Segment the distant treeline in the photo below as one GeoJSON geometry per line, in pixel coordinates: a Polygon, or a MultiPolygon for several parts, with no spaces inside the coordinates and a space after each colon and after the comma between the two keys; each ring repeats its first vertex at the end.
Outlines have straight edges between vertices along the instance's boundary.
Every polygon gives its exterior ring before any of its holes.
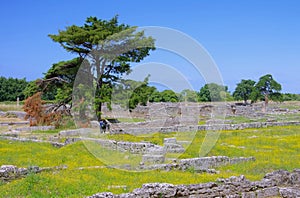
{"type": "Polygon", "coordinates": [[[0,101],[16,101],[18,97],[20,101],[25,99],[24,89],[27,87],[28,83],[25,78],[21,79],[14,78],[10,78],[0,77],[0,101]]]}
{"type": "MultiPolygon", "coordinates": [[[[129,108],[134,108],[137,104],[145,105],[149,102],[194,102],[225,101],[244,100],[246,103],[248,99],[252,102],[259,100],[264,100],[263,96],[259,91],[257,83],[251,80],[243,80],[237,84],[235,91],[231,94],[228,90],[227,86],[219,85],[212,83],[206,84],[198,91],[186,89],[179,93],[169,90],[160,91],[155,87],[148,85],[148,78],[146,78],[144,82],[139,82],[131,80],[123,80],[118,83],[114,84],[113,90],[114,98],[113,96],[114,102],[129,106],[129,108]]],[[[0,101],[16,101],[17,99],[24,100],[25,98],[30,96],[34,93],[41,90],[37,89],[37,81],[27,82],[25,78],[21,79],[0,77],[0,101]]],[[[68,93],[72,90],[64,90],[63,87],[53,87],[44,92],[42,98],[45,100],[50,100],[52,101],[59,100],[63,97],[63,93],[68,93]]],[[[300,94],[272,92],[273,93],[269,93],[271,100],[282,101],[300,101],[300,94]]]]}

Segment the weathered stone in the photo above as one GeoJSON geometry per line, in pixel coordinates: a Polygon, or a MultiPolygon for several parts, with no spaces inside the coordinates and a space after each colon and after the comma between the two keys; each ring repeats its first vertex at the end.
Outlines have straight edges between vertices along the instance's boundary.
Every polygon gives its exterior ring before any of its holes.
{"type": "Polygon", "coordinates": [[[257,198],[273,197],[277,196],[279,195],[279,191],[278,187],[269,187],[271,188],[267,188],[260,190],[256,191],[257,198]]]}
{"type": "Polygon", "coordinates": [[[244,192],[246,193],[242,193],[242,198],[256,198],[256,193],[254,192],[244,192]]]}
{"type": "Polygon", "coordinates": [[[5,182],[17,179],[24,177],[30,173],[39,173],[45,171],[54,170],[58,170],[64,169],[68,168],[65,166],[47,167],[41,168],[37,166],[32,166],[28,168],[18,168],[17,166],[11,165],[2,165],[0,168],[0,181],[4,181],[5,182]]]}
{"type": "Polygon", "coordinates": [[[113,193],[109,192],[105,192],[101,193],[98,193],[90,197],[93,198],[113,198],[117,196],[113,195],[113,193]]]}
{"type": "Polygon", "coordinates": [[[116,198],[143,197],[193,197],[197,198],[202,197],[210,197],[247,198],[277,197],[279,196],[289,198],[295,198],[300,197],[300,181],[294,178],[299,178],[300,174],[300,171],[294,170],[293,172],[281,171],[276,171],[265,176],[265,179],[255,182],[251,182],[243,176],[236,177],[232,177],[225,179],[217,179],[222,184],[211,182],[203,184],[179,185],[175,185],[163,183],[155,183],[145,184],[140,188],[134,190],[130,193],[126,193],[119,195],[114,195],[110,193],[102,193],[96,194],[90,197],[103,197],[108,196],[116,198]],[[261,187],[260,183],[264,183],[267,177],[271,182],[267,183],[274,186],[261,187]],[[284,185],[284,187],[281,187],[276,184],[284,185]]]}
{"type": "Polygon", "coordinates": [[[100,126],[99,127],[99,122],[95,120],[91,121],[90,120],[90,124],[91,128],[99,128],[100,126]]]}
{"type": "Polygon", "coordinates": [[[165,159],[164,155],[153,155],[145,154],[147,155],[143,155],[142,158],[142,162],[145,163],[162,163],[166,160],[165,159]]]}
{"type": "Polygon", "coordinates": [[[289,187],[279,188],[279,192],[281,197],[286,198],[299,198],[300,196],[300,186],[296,186],[298,187],[289,187]]]}
{"type": "Polygon", "coordinates": [[[169,153],[183,153],[185,150],[183,146],[179,144],[175,143],[165,143],[164,146],[164,150],[169,153]]]}
{"type": "MultiPolygon", "coordinates": [[[[85,137],[89,135],[92,135],[98,132],[95,131],[90,129],[81,128],[83,129],[64,130],[59,132],[59,136],[63,137],[78,136],[78,137],[81,136],[85,137]]],[[[100,130],[99,131],[100,133],[100,130]]]]}
{"type": "Polygon", "coordinates": [[[169,143],[173,144],[177,144],[177,141],[175,137],[171,138],[164,138],[164,144],[169,143]]]}
{"type": "Polygon", "coordinates": [[[6,112],[0,111],[0,117],[4,117],[6,114],[6,112]]]}
{"type": "Polygon", "coordinates": [[[7,111],[5,116],[9,116],[12,115],[20,119],[24,119],[26,115],[27,114],[23,111],[7,111]]]}
{"type": "Polygon", "coordinates": [[[53,126],[30,126],[32,127],[27,127],[17,128],[14,130],[19,131],[31,131],[29,132],[34,131],[38,131],[36,130],[43,131],[52,130],[56,128],[53,126]]]}

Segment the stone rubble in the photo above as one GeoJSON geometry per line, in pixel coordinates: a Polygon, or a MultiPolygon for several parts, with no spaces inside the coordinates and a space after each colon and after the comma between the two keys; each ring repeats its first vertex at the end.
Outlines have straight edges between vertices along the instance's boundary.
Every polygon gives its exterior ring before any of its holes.
{"type": "Polygon", "coordinates": [[[39,173],[44,171],[55,170],[65,169],[67,168],[66,166],[50,167],[43,167],[43,168],[36,166],[31,166],[28,168],[18,168],[17,166],[11,165],[2,165],[0,168],[0,181],[7,182],[24,177],[30,173],[39,173]]]}
{"type": "Polygon", "coordinates": [[[94,194],[88,198],[141,198],[178,197],[213,198],[217,197],[240,198],[257,198],[274,197],[295,198],[300,197],[300,170],[297,169],[291,172],[280,170],[267,174],[262,180],[253,182],[249,181],[242,175],[237,177],[233,176],[226,179],[219,179],[215,182],[211,182],[202,184],[180,185],[176,185],[165,183],[155,183],[145,184],[140,188],[131,191],[133,192],[116,195],[110,192],[105,192],[94,194]]]}
{"type": "Polygon", "coordinates": [[[141,164],[140,167],[141,169],[152,170],[156,169],[168,171],[173,170],[180,170],[184,171],[189,170],[193,170],[197,172],[217,173],[218,172],[211,168],[213,168],[222,166],[224,165],[233,164],[251,161],[255,161],[255,157],[242,157],[230,158],[226,156],[213,156],[209,157],[190,158],[186,159],[177,159],[174,163],[168,164],[157,164],[147,165],[141,164]]]}

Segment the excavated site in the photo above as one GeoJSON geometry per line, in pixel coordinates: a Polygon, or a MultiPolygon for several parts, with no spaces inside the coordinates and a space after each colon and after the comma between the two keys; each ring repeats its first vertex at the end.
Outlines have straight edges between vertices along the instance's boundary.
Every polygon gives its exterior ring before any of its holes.
{"type": "MultiPolygon", "coordinates": [[[[241,163],[257,160],[252,156],[243,157],[213,156],[202,156],[183,159],[165,157],[171,154],[178,156],[184,152],[193,139],[178,140],[176,136],[162,139],[163,145],[159,145],[149,142],[134,142],[110,139],[106,135],[128,134],[133,136],[150,135],[154,133],[174,133],[203,131],[203,133],[210,131],[246,129],[251,128],[260,128],[272,126],[279,126],[300,125],[300,108],[282,108],[275,104],[270,104],[266,111],[262,111],[263,103],[248,105],[237,103],[154,103],[147,106],[138,106],[135,110],[128,111],[116,106],[110,111],[104,108],[104,115],[109,123],[109,129],[101,135],[99,128],[99,122],[90,120],[90,127],[61,131],[56,134],[32,133],[34,131],[41,131],[54,130],[53,126],[43,126],[29,127],[28,122],[23,120],[26,113],[17,111],[5,112],[0,112],[1,117],[12,117],[20,120],[14,121],[5,121],[0,123],[1,126],[7,126],[7,130],[0,133],[0,138],[15,141],[47,142],[59,148],[78,141],[90,141],[106,149],[122,153],[128,153],[139,157],[140,161],[134,166],[129,164],[109,165],[106,167],[138,171],[145,171],[157,169],[164,171],[170,171],[175,170],[184,171],[192,169],[198,172],[213,174],[219,173],[217,168],[224,165],[241,163]],[[120,122],[121,118],[140,119],[140,122],[120,122]]],[[[268,174],[261,181],[251,182],[242,175],[238,177],[232,177],[204,184],[184,185],[175,185],[164,183],[156,183],[146,184],[132,192],[119,195],[115,195],[111,193],[98,193],[90,197],[107,197],[246,197],[300,197],[300,170],[295,170],[291,172],[279,170],[268,174]]],[[[37,172],[65,169],[68,167],[42,167],[20,168],[13,165],[2,165],[0,169],[0,177],[2,181],[9,181],[25,177],[30,172],[37,172]]]]}

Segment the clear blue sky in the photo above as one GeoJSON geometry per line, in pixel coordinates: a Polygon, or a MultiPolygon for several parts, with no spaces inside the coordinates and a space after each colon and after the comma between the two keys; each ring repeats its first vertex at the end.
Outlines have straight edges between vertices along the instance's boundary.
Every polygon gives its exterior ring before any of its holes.
{"type": "MultiPolygon", "coordinates": [[[[35,1],[31,0],[25,1],[1,1],[0,24],[1,28],[0,44],[0,76],[21,78],[26,77],[27,81],[43,77],[42,73],[46,72],[53,63],[73,57],[66,52],[56,43],[52,42],[47,35],[57,33],[59,29],[63,29],[67,26],[75,24],[82,25],[88,16],[96,16],[102,19],[109,19],[118,13],[120,22],[138,26],[162,26],[177,29],[191,36],[205,47],[218,65],[225,83],[232,92],[236,84],[242,79],[252,79],[257,81],[260,76],[270,73],[283,87],[283,92],[300,93],[300,1],[296,0],[279,1],[271,0],[234,1],[230,0],[223,1],[211,0],[188,0],[184,1],[164,0],[133,0],[81,1],[71,0],[35,1]]],[[[198,89],[204,85],[197,85],[198,89]]]]}

